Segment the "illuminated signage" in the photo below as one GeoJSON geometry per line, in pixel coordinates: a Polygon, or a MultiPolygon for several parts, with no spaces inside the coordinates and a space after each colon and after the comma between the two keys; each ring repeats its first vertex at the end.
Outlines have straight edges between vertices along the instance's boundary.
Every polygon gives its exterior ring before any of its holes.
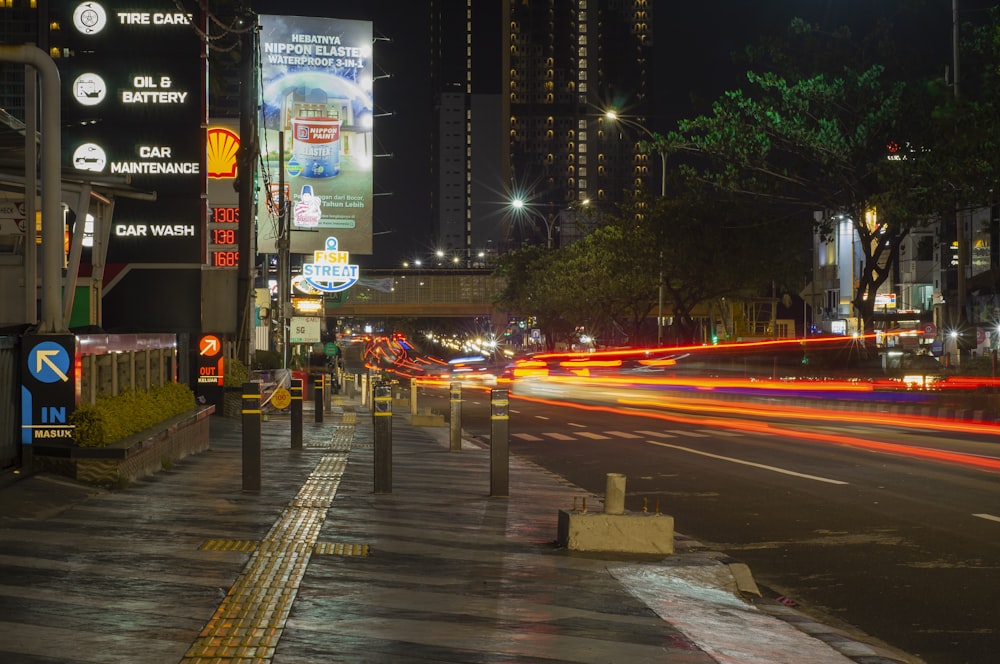
{"type": "Polygon", "coordinates": [[[208,130],[206,143],[207,147],[207,177],[217,179],[231,179],[236,177],[238,162],[238,154],[240,146],[240,139],[236,133],[226,128],[215,127],[208,130]]]}
{"type": "Polygon", "coordinates": [[[202,95],[204,69],[203,44],[195,27],[197,14],[180,11],[172,0],[51,0],[51,22],[68,27],[58,37],[71,54],[56,61],[62,79],[69,82],[63,89],[63,165],[78,172],[127,178],[133,188],[155,193],[156,201],[122,198],[115,202],[106,260],[117,263],[203,263],[205,254],[204,181],[206,158],[203,147],[204,125],[202,95]]]}
{"type": "Polygon", "coordinates": [[[238,239],[239,208],[234,206],[211,207],[208,228],[207,263],[210,267],[236,268],[239,264],[238,239]]]}
{"type": "MultiPolygon", "coordinates": [[[[291,210],[290,252],[306,254],[322,249],[323,235],[311,231],[336,232],[342,245],[365,254],[372,252],[372,133],[373,103],[372,22],[311,17],[260,15],[262,117],[260,146],[269,153],[261,155],[269,171],[263,180],[272,184],[284,181],[291,210]],[[283,154],[276,154],[280,134],[285,137],[283,154]]],[[[262,253],[276,253],[278,224],[259,223],[257,245],[262,253]]],[[[261,192],[258,216],[263,220],[276,214],[271,192],[261,192]]]]}
{"type": "Polygon", "coordinates": [[[884,294],[875,294],[875,306],[876,310],[881,309],[896,308],[896,293],[886,293],[884,294]]]}
{"type": "Polygon", "coordinates": [[[77,31],[85,35],[93,35],[101,32],[107,24],[107,13],[101,4],[94,2],[83,2],[76,7],[73,12],[73,24],[77,31]]]}
{"type": "Polygon", "coordinates": [[[302,275],[305,281],[312,287],[324,293],[334,293],[346,290],[355,284],[359,278],[359,270],[358,265],[349,264],[349,252],[338,250],[338,240],[334,237],[327,237],[324,251],[315,251],[313,263],[303,263],[302,270],[302,275]]]}

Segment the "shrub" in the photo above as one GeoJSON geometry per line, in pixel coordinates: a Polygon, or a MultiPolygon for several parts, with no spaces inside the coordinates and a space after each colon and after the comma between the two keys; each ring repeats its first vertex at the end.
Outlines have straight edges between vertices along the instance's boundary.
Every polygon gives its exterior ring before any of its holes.
{"type": "Polygon", "coordinates": [[[224,359],[224,387],[240,387],[249,380],[249,372],[245,364],[240,359],[228,357],[224,359]]]}
{"type": "Polygon", "coordinates": [[[257,350],[254,355],[253,368],[256,370],[272,370],[282,368],[283,361],[281,353],[277,351],[263,350],[257,350]]]}
{"type": "Polygon", "coordinates": [[[102,447],[126,438],[194,408],[195,404],[194,394],[188,386],[176,383],[169,383],[147,391],[131,392],[115,395],[100,395],[94,404],[85,404],[78,407],[69,418],[74,426],[74,441],[80,447],[102,447]]]}

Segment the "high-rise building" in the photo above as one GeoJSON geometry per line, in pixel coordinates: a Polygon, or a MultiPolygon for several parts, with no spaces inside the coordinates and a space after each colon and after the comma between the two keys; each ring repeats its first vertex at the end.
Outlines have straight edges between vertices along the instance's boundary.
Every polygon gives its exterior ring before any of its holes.
{"type": "Polygon", "coordinates": [[[432,0],[432,73],[437,99],[437,141],[434,162],[439,185],[435,197],[436,230],[441,244],[454,244],[464,232],[465,249],[472,257],[484,249],[503,250],[525,241],[544,242],[573,205],[589,202],[606,206],[622,200],[625,192],[657,182],[658,171],[639,147],[652,114],[649,75],[653,37],[652,11],[649,0],[574,0],[466,2],[461,6],[432,0]],[[513,215],[509,205],[515,198],[524,201],[529,211],[513,215]],[[628,122],[612,124],[603,115],[614,108],[628,122]]]}
{"type": "MultiPolygon", "coordinates": [[[[40,28],[39,16],[47,15],[47,0],[2,0],[0,4],[0,44],[12,46],[27,44],[33,44],[44,50],[48,50],[48,30],[40,28]]],[[[0,108],[19,121],[24,121],[25,105],[25,64],[0,62],[0,108]]],[[[59,53],[55,52],[52,57],[58,57],[59,53]]]]}

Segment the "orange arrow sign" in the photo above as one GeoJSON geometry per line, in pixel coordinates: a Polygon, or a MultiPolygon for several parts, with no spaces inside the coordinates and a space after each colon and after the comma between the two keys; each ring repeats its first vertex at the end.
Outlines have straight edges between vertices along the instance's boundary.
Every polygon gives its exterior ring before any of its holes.
{"type": "Polygon", "coordinates": [[[201,356],[213,356],[219,354],[221,347],[221,343],[218,337],[211,335],[206,335],[201,338],[199,347],[201,356]]]}

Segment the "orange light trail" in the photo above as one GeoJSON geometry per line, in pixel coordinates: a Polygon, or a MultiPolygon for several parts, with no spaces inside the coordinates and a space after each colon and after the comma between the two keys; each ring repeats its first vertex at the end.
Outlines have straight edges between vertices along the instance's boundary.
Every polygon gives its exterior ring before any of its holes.
{"type": "Polygon", "coordinates": [[[993,471],[1000,471],[1000,458],[985,457],[968,454],[850,437],[834,434],[788,429],[772,426],[767,423],[742,420],[723,421],[716,418],[702,418],[671,415],[646,411],[638,412],[632,409],[567,402],[515,395],[516,399],[547,405],[565,407],[592,412],[603,412],[631,416],[638,416],[665,421],[702,426],[717,427],[754,433],[782,436],[810,441],[828,443],[892,454],[948,462],[993,471]]]}
{"type": "MultiPolygon", "coordinates": [[[[812,381],[786,381],[766,379],[725,378],[673,377],[669,378],[649,377],[636,377],[602,376],[588,382],[589,386],[604,384],[619,386],[626,385],[672,387],[692,387],[702,390],[709,390],[725,388],[751,388],[757,390],[792,390],[806,392],[873,392],[875,387],[872,383],[864,382],[836,380],[812,381]]],[[[579,377],[561,376],[549,376],[548,381],[554,383],[568,383],[579,386],[580,382],[579,377]]]]}

